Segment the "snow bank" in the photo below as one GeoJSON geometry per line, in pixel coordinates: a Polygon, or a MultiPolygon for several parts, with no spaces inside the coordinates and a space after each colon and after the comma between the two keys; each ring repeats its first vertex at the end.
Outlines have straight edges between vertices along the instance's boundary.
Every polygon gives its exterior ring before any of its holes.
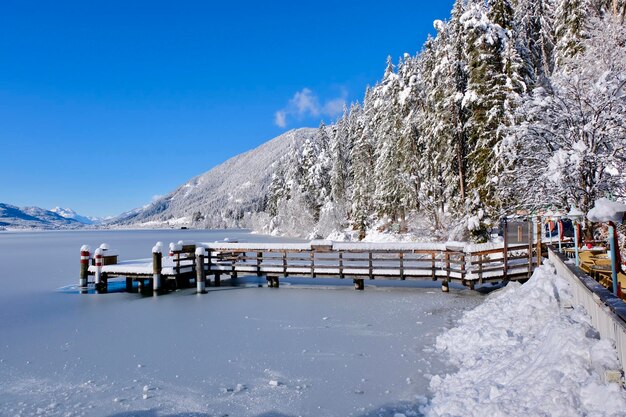
{"type": "Polygon", "coordinates": [[[584,310],[571,308],[571,296],[567,281],[555,274],[552,265],[546,265],[537,269],[527,284],[510,283],[506,288],[493,294],[479,307],[464,314],[457,327],[438,337],[436,347],[439,352],[447,352],[452,363],[460,368],[456,374],[432,377],[431,389],[434,393],[433,400],[422,410],[426,416],[494,416],[521,417],[545,415],[554,416],[623,416],[626,409],[626,393],[618,384],[603,382],[605,370],[616,370],[620,368],[616,352],[608,340],[600,340],[584,310]]]}
{"type": "Polygon", "coordinates": [[[626,212],[626,205],[621,203],[612,201],[607,198],[601,198],[595,202],[594,207],[588,212],[587,218],[592,222],[601,222],[612,221],[618,223],[622,222],[624,217],[624,212],[626,212]]]}

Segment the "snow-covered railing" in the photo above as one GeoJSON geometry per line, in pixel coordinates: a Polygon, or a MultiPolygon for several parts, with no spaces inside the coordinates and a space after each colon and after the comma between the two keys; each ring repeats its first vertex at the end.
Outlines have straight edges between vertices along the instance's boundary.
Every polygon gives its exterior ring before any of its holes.
{"type": "Polygon", "coordinates": [[[456,280],[472,288],[477,283],[507,279],[526,279],[532,271],[533,249],[529,244],[507,245],[506,250],[504,243],[470,244],[459,242],[435,243],[396,242],[391,243],[313,241],[306,243],[290,244],[268,243],[226,243],[220,242],[199,244],[208,249],[211,271],[235,274],[239,272],[270,276],[300,276],[315,277],[319,276],[352,277],[359,289],[364,279],[397,279],[428,278],[436,280],[441,278],[446,290],[449,281],[456,280]]]}
{"type": "MultiPolygon", "coordinates": [[[[278,286],[278,277],[332,277],[353,279],[357,289],[363,289],[365,279],[423,279],[442,280],[442,290],[447,291],[451,281],[456,281],[473,289],[475,285],[494,281],[527,279],[532,272],[534,255],[532,244],[506,245],[502,242],[478,245],[459,242],[435,243],[419,243],[407,242],[393,243],[337,242],[318,240],[304,243],[253,243],[211,242],[207,243],[181,242],[169,244],[169,252],[163,255],[163,244],[159,242],[153,249],[153,259],[118,262],[114,265],[89,266],[88,273],[95,274],[106,281],[109,276],[126,276],[128,289],[132,289],[133,279],[143,287],[145,280],[153,280],[154,290],[161,290],[161,277],[164,283],[176,288],[185,287],[199,272],[215,276],[214,283],[219,284],[221,275],[249,275],[266,276],[270,286],[278,286]],[[198,262],[196,249],[203,249],[202,262],[198,262]]],[[[81,284],[86,278],[81,275],[81,284]]]]}
{"type": "Polygon", "coordinates": [[[614,341],[622,369],[626,373],[626,304],[603,286],[573,266],[565,263],[565,257],[548,248],[549,257],[556,268],[557,274],[569,280],[575,304],[584,308],[591,318],[592,325],[599,332],[601,337],[614,341]]]}

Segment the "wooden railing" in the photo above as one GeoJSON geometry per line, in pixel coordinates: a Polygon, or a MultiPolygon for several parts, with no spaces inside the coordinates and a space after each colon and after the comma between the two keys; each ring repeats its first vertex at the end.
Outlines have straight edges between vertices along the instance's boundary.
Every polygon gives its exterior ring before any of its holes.
{"type": "Polygon", "coordinates": [[[474,283],[528,278],[532,271],[534,254],[528,244],[495,247],[490,245],[459,246],[455,247],[442,244],[379,244],[337,243],[319,244],[312,243],[282,248],[278,245],[217,243],[203,244],[207,249],[206,268],[208,274],[253,274],[261,276],[304,277],[329,277],[361,279],[428,279],[460,282],[473,287],[474,283]]]}
{"type": "MultiPolygon", "coordinates": [[[[330,277],[342,279],[349,278],[354,280],[357,289],[363,289],[363,280],[386,279],[421,279],[442,280],[442,289],[447,290],[449,282],[456,281],[473,289],[476,284],[499,281],[522,280],[529,278],[536,263],[535,247],[530,244],[506,245],[502,243],[481,245],[417,243],[351,243],[320,241],[313,241],[308,243],[291,244],[265,243],[191,243],[171,245],[168,253],[161,253],[158,245],[153,248],[152,260],[125,261],[113,266],[102,266],[100,270],[106,287],[106,278],[114,276],[124,276],[127,280],[127,288],[131,288],[134,280],[147,287],[145,280],[152,280],[153,288],[162,289],[161,276],[168,285],[175,282],[175,288],[187,287],[193,279],[197,283],[205,280],[206,275],[213,275],[215,284],[219,284],[221,275],[249,275],[266,276],[270,286],[278,286],[279,277],[330,277]],[[205,248],[198,252],[195,248],[205,248]]],[[[87,269],[81,269],[81,282],[86,282],[87,274],[97,274],[97,269],[92,266],[87,269]]]]}

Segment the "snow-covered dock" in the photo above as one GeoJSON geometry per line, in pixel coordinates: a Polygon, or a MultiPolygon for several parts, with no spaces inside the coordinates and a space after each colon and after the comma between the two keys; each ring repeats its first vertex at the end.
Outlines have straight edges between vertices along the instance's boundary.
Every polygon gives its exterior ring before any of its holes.
{"type": "Polygon", "coordinates": [[[239,275],[253,275],[266,277],[269,287],[279,287],[279,277],[327,277],[354,280],[355,289],[363,290],[365,280],[384,279],[418,279],[441,280],[443,290],[448,291],[449,283],[455,281],[473,289],[478,284],[514,280],[524,280],[529,278],[536,263],[536,248],[531,244],[509,245],[505,242],[478,245],[456,242],[440,243],[380,243],[316,241],[305,243],[242,243],[222,242],[208,243],[180,241],[169,245],[169,251],[164,255],[163,244],[159,242],[152,250],[152,258],[133,260],[118,261],[118,254],[103,245],[94,252],[93,259],[88,247],[81,248],[81,287],[86,288],[91,274],[98,291],[106,291],[108,279],[112,277],[126,277],[127,290],[133,290],[133,282],[137,282],[140,289],[151,289],[156,292],[190,286],[194,281],[199,292],[203,292],[212,275],[214,285],[219,286],[222,274],[233,278],[239,275]]]}

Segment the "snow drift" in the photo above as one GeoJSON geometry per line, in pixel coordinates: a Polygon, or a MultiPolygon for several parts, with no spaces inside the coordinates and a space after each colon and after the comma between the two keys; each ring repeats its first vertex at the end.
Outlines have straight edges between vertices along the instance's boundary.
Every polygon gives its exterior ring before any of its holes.
{"type": "Polygon", "coordinates": [[[435,397],[423,410],[426,416],[569,416],[623,416],[626,409],[626,392],[615,383],[606,383],[603,379],[606,370],[620,370],[616,352],[610,341],[600,339],[584,310],[572,307],[568,282],[555,274],[552,264],[538,268],[526,284],[511,283],[504,289],[494,294],[477,308],[464,314],[457,327],[437,337],[436,350],[447,353],[452,363],[459,367],[459,371],[453,375],[435,376],[431,381],[431,388],[435,397]]]}

